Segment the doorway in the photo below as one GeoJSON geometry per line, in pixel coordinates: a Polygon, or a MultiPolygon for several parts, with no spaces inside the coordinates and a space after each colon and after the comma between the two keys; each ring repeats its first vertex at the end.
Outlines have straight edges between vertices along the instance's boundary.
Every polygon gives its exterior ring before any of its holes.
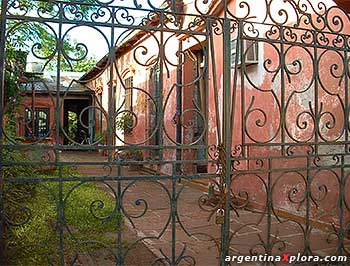
{"type": "Polygon", "coordinates": [[[68,99],[64,101],[64,129],[67,136],[64,137],[64,144],[66,145],[75,143],[82,144],[88,144],[93,143],[93,135],[94,127],[93,110],[87,109],[91,104],[91,99],[68,99]]]}

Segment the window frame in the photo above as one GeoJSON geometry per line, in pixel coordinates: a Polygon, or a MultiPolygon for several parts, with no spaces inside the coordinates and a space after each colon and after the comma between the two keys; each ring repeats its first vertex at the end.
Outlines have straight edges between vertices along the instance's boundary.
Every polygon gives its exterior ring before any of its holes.
{"type": "Polygon", "coordinates": [[[125,110],[127,110],[131,112],[133,111],[133,92],[134,80],[132,75],[125,77],[123,81],[125,91],[125,95],[124,104],[125,110]]]}
{"type": "Polygon", "coordinates": [[[24,134],[26,139],[35,138],[43,138],[48,137],[48,136],[50,129],[50,108],[46,107],[35,108],[34,111],[34,116],[32,116],[33,112],[33,111],[30,107],[26,107],[25,110],[25,130],[24,134]],[[41,117],[40,117],[41,113],[45,114],[47,118],[41,117]],[[44,119],[44,126],[40,125],[40,124],[43,119],[44,119]],[[30,129],[32,129],[32,132],[30,132],[30,129]],[[33,129],[32,127],[33,124],[33,129]]]}
{"type": "Polygon", "coordinates": [[[245,39],[243,39],[243,49],[240,49],[237,54],[237,42],[241,39],[237,38],[232,38],[231,41],[231,68],[235,68],[236,58],[237,55],[239,58],[237,67],[239,68],[242,66],[241,57],[241,52],[240,54],[241,50],[245,56],[244,63],[246,66],[255,65],[259,63],[259,44],[260,43],[255,40],[245,39]],[[253,58],[249,58],[249,54],[252,49],[253,54],[253,58]],[[247,52],[248,48],[250,50],[247,52]]]}

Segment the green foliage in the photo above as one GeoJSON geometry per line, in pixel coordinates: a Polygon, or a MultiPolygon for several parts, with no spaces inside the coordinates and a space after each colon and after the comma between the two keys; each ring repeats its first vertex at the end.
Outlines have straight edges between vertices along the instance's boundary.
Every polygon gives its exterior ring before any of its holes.
{"type": "Polygon", "coordinates": [[[97,64],[98,60],[94,57],[90,57],[90,58],[85,59],[81,61],[74,63],[73,64],[73,70],[76,72],[86,72],[90,70],[97,64]]]}
{"type": "MultiPolygon", "coordinates": [[[[20,50],[24,50],[28,53],[32,48],[35,53],[35,57],[41,58],[49,64],[46,67],[47,70],[56,70],[58,57],[56,49],[57,45],[57,40],[54,32],[49,28],[43,24],[30,22],[32,23],[25,23],[16,28],[14,32],[7,40],[7,47],[10,46],[16,51],[20,50]]],[[[63,51],[65,56],[61,56],[61,71],[66,71],[85,72],[91,69],[97,62],[96,57],[87,57],[87,52],[82,45],[79,45],[77,40],[73,39],[69,36],[66,36],[63,41],[63,51]]],[[[15,25],[13,21],[8,21],[8,28],[12,29],[15,25]]],[[[9,54],[8,48],[6,56],[9,54]]]]}
{"type": "MultiPolygon", "coordinates": [[[[15,178],[20,176],[23,177],[29,177],[38,174],[39,172],[38,170],[31,166],[25,166],[18,165],[14,166],[8,167],[3,167],[4,175],[7,178],[15,178]]],[[[4,150],[3,153],[3,158],[4,162],[23,162],[28,161],[27,156],[24,152],[9,150],[4,150]]]]}
{"type": "Polygon", "coordinates": [[[68,111],[68,136],[72,139],[74,140],[76,138],[78,126],[78,115],[74,112],[68,111]]]}
{"type": "Polygon", "coordinates": [[[104,131],[100,131],[96,133],[94,137],[94,142],[96,142],[103,143],[105,140],[106,136],[106,132],[104,131]]]}
{"type": "Polygon", "coordinates": [[[16,49],[13,45],[9,44],[6,49],[6,57],[5,80],[5,88],[6,88],[4,97],[7,101],[10,97],[17,97],[19,88],[17,81],[24,71],[28,54],[28,52],[19,50],[16,50],[16,49]]]}
{"type": "Polygon", "coordinates": [[[132,113],[128,112],[124,112],[123,114],[118,117],[117,118],[115,122],[115,126],[117,130],[123,130],[125,134],[126,133],[130,133],[132,131],[133,123],[133,117],[132,113]]]}
{"type": "MultiPolygon", "coordinates": [[[[49,27],[43,23],[32,22],[20,23],[15,20],[8,20],[6,27],[12,33],[7,36],[6,51],[5,94],[5,104],[10,97],[17,97],[19,93],[18,80],[25,69],[25,64],[27,56],[31,50],[35,53],[36,57],[44,60],[47,63],[46,70],[56,70],[57,64],[57,37],[55,32],[49,27]]],[[[78,44],[76,40],[66,36],[63,41],[63,46],[64,56],[61,57],[61,71],[66,71],[85,72],[91,69],[97,62],[96,58],[92,57],[87,57],[86,51],[78,44]]],[[[53,14],[56,12],[54,3],[48,3],[45,1],[38,1],[20,0],[22,6],[28,8],[28,13],[33,12],[33,15],[40,8],[45,8],[47,14],[53,14]]],[[[85,5],[75,6],[84,16],[88,16],[95,12],[97,7],[85,5]]],[[[96,0],[89,0],[85,3],[96,3],[96,0]]]]}
{"type": "MultiPolygon", "coordinates": [[[[20,225],[21,220],[25,224],[11,227],[7,230],[8,239],[10,265],[48,265],[48,260],[57,265],[58,257],[59,236],[57,223],[58,215],[58,202],[60,187],[57,182],[50,182],[43,184],[27,183],[6,184],[6,216],[20,225]]],[[[78,241],[92,240],[98,240],[110,245],[116,241],[105,235],[111,232],[116,233],[119,218],[115,213],[115,202],[108,193],[100,189],[92,182],[86,183],[76,182],[65,182],[63,186],[64,203],[63,207],[64,213],[64,222],[71,230],[69,235],[66,227],[63,228],[66,255],[71,257],[72,262],[76,251],[85,249],[90,247],[78,244],[78,241]]],[[[16,25],[19,21],[9,20],[6,25],[8,30],[13,30],[7,37],[6,51],[5,94],[5,102],[9,104],[9,98],[16,97],[18,102],[19,89],[18,81],[23,73],[28,52],[33,49],[37,56],[49,62],[46,69],[56,69],[57,59],[57,41],[55,32],[51,31],[49,27],[43,23],[25,22],[16,25]]],[[[67,36],[62,43],[65,56],[76,60],[68,60],[62,56],[61,71],[77,71],[84,72],[90,69],[98,61],[94,58],[87,58],[85,49],[80,49],[77,41],[67,36]]],[[[39,169],[29,166],[3,167],[6,178],[43,176],[39,169]]],[[[56,12],[54,3],[25,0],[21,0],[20,4],[28,8],[28,14],[34,13],[41,7],[45,7],[48,13],[56,12]]],[[[29,160],[26,153],[9,151],[4,153],[4,161],[19,162],[24,162],[29,160]]],[[[80,5],[78,10],[85,16],[89,16],[97,8],[84,5],[80,5]]],[[[63,176],[80,176],[70,168],[69,168],[63,168],[63,176]]],[[[96,3],[96,0],[88,0],[83,3],[96,3]]],[[[13,114],[14,105],[8,115],[13,114]]],[[[58,171],[50,176],[57,177],[58,171]]]]}
{"type": "MultiPolygon", "coordinates": [[[[7,234],[10,265],[48,265],[48,259],[54,262],[58,261],[57,247],[59,246],[59,239],[57,223],[58,202],[60,187],[58,182],[36,183],[32,182],[18,183],[6,183],[5,204],[6,216],[14,223],[19,225],[8,228],[7,234]]],[[[78,241],[97,240],[111,246],[116,240],[105,234],[115,235],[117,229],[118,219],[115,213],[115,203],[108,193],[100,189],[93,182],[85,183],[76,181],[63,183],[64,210],[65,224],[70,227],[73,237],[64,228],[64,238],[67,257],[72,259],[79,250],[83,252],[92,247],[88,245],[79,245],[78,241]]],[[[3,167],[5,177],[13,179],[17,177],[56,177],[60,175],[58,169],[50,175],[43,175],[39,168],[28,166],[3,167]]],[[[34,153],[30,155],[26,152],[4,151],[4,162],[26,162],[39,155],[34,153]]],[[[62,167],[62,177],[80,177],[79,173],[69,167],[62,167]]]]}
{"type": "MultiPolygon", "coordinates": [[[[63,193],[64,201],[62,205],[65,219],[64,224],[68,226],[71,234],[64,228],[65,256],[67,260],[73,260],[77,252],[80,253],[92,248],[103,248],[100,246],[93,247],[87,243],[82,244],[83,241],[94,240],[100,241],[108,245],[113,245],[116,239],[110,236],[114,236],[118,229],[118,218],[115,212],[115,202],[108,193],[100,189],[93,182],[85,183],[78,182],[65,182],[63,185],[63,193]]],[[[35,195],[25,202],[25,206],[31,210],[32,216],[27,224],[13,228],[10,232],[10,251],[11,265],[47,265],[48,259],[57,264],[59,256],[57,252],[59,245],[59,229],[57,225],[57,221],[59,190],[59,184],[56,182],[41,184],[37,186],[35,195]]],[[[77,172],[68,167],[63,167],[63,176],[80,176],[77,172]]],[[[58,176],[58,170],[52,176],[58,176]]]]}
{"type": "Polygon", "coordinates": [[[8,45],[6,49],[5,79],[4,83],[5,87],[4,93],[5,111],[5,116],[7,120],[7,123],[5,123],[5,128],[6,135],[12,139],[16,137],[16,133],[15,132],[18,125],[17,125],[15,117],[16,109],[21,101],[21,97],[19,93],[20,89],[18,84],[18,80],[22,74],[25,68],[26,60],[28,53],[24,51],[16,51],[12,45],[8,45]]]}

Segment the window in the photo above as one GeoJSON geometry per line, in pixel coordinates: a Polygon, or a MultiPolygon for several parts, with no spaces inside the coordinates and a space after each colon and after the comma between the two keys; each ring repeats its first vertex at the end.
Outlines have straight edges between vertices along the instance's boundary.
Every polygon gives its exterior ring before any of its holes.
{"type": "Polygon", "coordinates": [[[131,77],[133,76],[129,77],[124,80],[125,92],[125,110],[127,110],[132,111],[133,99],[133,77],[131,77]]]}
{"type": "MultiPolygon", "coordinates": [[[[249,40],[243,40],[243,49],[240,49],[241,52],[242,50],[245,56],[244,61],[244,63],[246,66],[259,63],[258,62],[259,58],[258,52],[259,54],[259,48],[258,43],[257,41],[249,40]]],[[[241,60],[241,56],[239,52],[237,54],[237,45],[238,39],[236,38],[231,40],[231,67],[234,68],[235,66],[236,60],[236,56],[238,56],[238,66],[240,67],[242,64],[241,60]]]]}
{"type": "Polygon", "coordinates": [[[25,111],[25,137],[28,138],[32,138],[45,137],[48,135],[49,131],[49,125],[50,109],[48,108],[36,108],[34,112],[34,118],[32,115],[32,111],[30,108],[26,108],[25,111]]]}
{"type": "MultiPolygon", "coordinates": [[[[158,125],[159,115],[157,112],[158,107],[161,105],[160,100],[160,96],[161,92],[160,83],[161,76],[160,75],[160,68],[159,64],[155,64],[152,68],[149,69],[149,93],[156,103],[156,107],[151,101],[148,110],[148,120],[149,118],[148,130],[154,135],[149,141],[149,145],[153,146],[157,146],[161,144],[162,140],[162,132],[158,125]],[[153,134],[156,129],[158,130],[153,134]]],[[[151,151],[150,156],[153,158],[162,158],[162,152],[159,148],[151,151]]]]}

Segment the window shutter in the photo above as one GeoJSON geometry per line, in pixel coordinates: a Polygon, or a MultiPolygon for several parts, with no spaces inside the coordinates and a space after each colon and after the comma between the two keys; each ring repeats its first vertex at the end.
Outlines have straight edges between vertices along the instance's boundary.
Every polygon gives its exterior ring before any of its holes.
{"type": "MultiPolygon", "coordinates": [[[[247,66],[260,63],[259,62],[259,47],[258,42],[251,40],[243,40],[243,49],[239,49],[244,51],[243,52],[245,56],[244,57],[244,61],[243,63],[247,66]]],[[[236,59],[237,55],[238,57],[238,67],[240,68],[242,64],[240,51],[237,51],[237,45],[238,39],[236,38],[231,40],[231,67],[235,69],[236,59]]]]}

